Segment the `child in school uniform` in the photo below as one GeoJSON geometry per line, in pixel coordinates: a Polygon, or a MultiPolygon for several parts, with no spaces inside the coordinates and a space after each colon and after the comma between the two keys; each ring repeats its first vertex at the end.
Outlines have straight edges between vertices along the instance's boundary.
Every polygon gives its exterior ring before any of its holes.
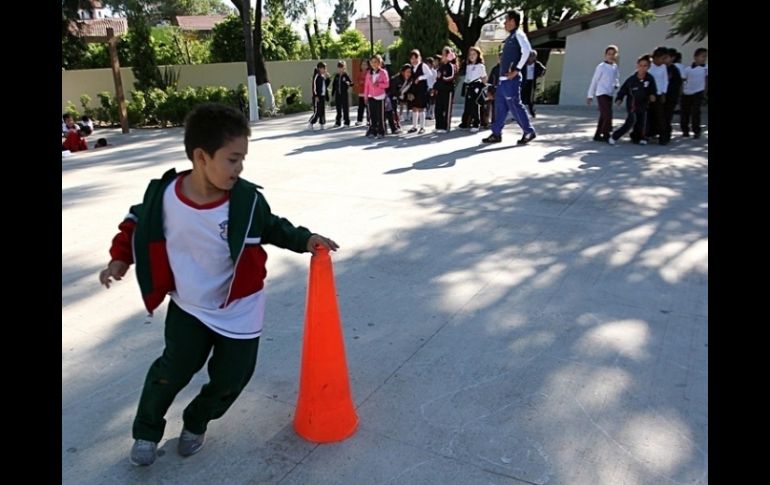
{"type": "Polygon", "coordinates": [[[412,67],[412,82],[411,91],[412,97],[411,101],[412,113],[412,126],[407,133],[419,132],[421,135],[425,130],[426,108],[428,100],[428,81],[432,75],[429,66],[422,61],[420,50],[415,49],[410,52],[410,63],[412,67]]]}
{"type": "Polygon", "coordinates": [[[668,48],[664,47],[658,47],[653,51],[652,58],[652,64],[649,69],[649,73],[655,80],[657,91],[655,101],[651,102],[649,107],[648,128],[648,136],[657,136],[660,145],[665,145],[669,143],[670,139],[670,134],[666,126],[665,105],[668,88],[668,48]]]}
{"type": "Polygon", "coordinates": [[[353,83],[346,71],[346,65],[345,61],[340,60],[337,64],[338,71],[332,82],[332,96],[334,96],[336,108],[336,113],[335,127],[340,127],[343,120],[346,127],[350,125],[349,112],[349,100],[348,89],[353,83]]]}
{"type": "Polygon", "coordinates": [[[390,79],[386,70],[382,68],[382,58],[379,54],[372,57],[370,61],[372,68],[371,72],[367,73],[364,91],[367,101],[370,114],[371,124],[366,136],[368,137],[381,138],[385,137],[385,101],[387,97],[387,92],[390,85],[390,79]]]}
{"type": "Polygon", "coordinates": [[[363,123],[364,113],[366,116],[367,127],[370,123],[370,115],[367,108],[366,98],[364,94],[365,86],[365,80],[366,76],[371,70],[370,61],[368,59],[361,61],[360,69],[356,81],[356,90],[358,94],[358,99],[357,120],[354,126],[359,126],[363,123]]]}
{"type": "Polygon", "coordinates": [[[617,45],[609,45],[605,50],[603,62],[599,63],[596,68],[588,89],[587,100],[587,105],[591,105],[594,98],[596,99],[599,110],[599,119],[593,141],[607,142],[612,132],[612,123],[613,115],[612,106],[613,102],[612,98],[615,91],[619,85],[619,70],[616,62],[618,51],[617,45]]]}
{"type": "Polygon", "coordinates": [[[312,95],[314,112],[309,121],[309,129],[314,130],[316,121],[318,122],[322,131],[326,122],[325,111],[326,102],[329,100],[328,87],[328,80],[326,76],[326,64],[323,62],[319,62],[314,72],[312,80],[312,95]]]}
{"type": "Polygon", "coordinates": [[[644,54],[638,58],[636,72],[625,80],[616,97],[616,103],[619,107],[626,97],[627,117],[625,123],[611,135],[607,142],[611,145],[615,145],[618,140],[631,129],[631,142],[642,145],[647,145],[646,135],[647,117],[649,104],[656,101],[658,90],[654,77],[648,73],[651,62],[649,55],[644,54]]]}
{"type": "Polygon", "coordinates": [[[443,47],[441,63],[438,69],[438,73],[435,86],[437,94],[436,97],[436,133],[447,133],[450,129],[455,84],[455,80],[457,72],[456,61],[456,55],[450,46],[443,47]]]}
{"type": "Polygon", "coordinates": [[[481,51],[478,47],[474,46],[469,49],[467,57],[466,72],[463,88],[465,99],[464,111],[462,118],[462,122],[458,127],[462,129],[470,128],[470,132],[478,132],[480,125],[480,107],[477,99],[487,79],[487,75],[481,51]]]}
{"type": "Polygon", "coordinates": [[[693,64],[684,68],[684,81],[680,124],[684,137],[689,137],[691,127],[694,139],[701,137],[701,106],[703,98],[707,91],[708,68],[707,61],[708,50],[705,48],[697,48],[694,53],[693,64]]]}
{"type": "Polygon", "coordinates": [[[532,118],[536,118],[535,105],[535,100],[537,80],[544,76],[546,71],[546,67],[541,62],[537,60],[537,50],[532,50],[522,71],[522,78],[521,95],[522,103],[527,107],[532,118]]]}

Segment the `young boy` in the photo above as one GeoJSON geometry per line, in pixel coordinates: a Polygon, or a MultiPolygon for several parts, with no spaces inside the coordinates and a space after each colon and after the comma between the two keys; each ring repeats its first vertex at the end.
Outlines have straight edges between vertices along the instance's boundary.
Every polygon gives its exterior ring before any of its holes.
{"type": "Polygon", "coordinates": [[[638,58],[636,72],[623,83],[617,95],[616,104],[620,107],[624,97],[628,97],[626,103],[628,114],[624,125],[614,132],[608,140],[609,145],[615,145],[618,140],[633,127],[631,138],[634,143],[646,145],[645,133],[647,122],[648,103],[656,101],[656,94],[658,90],[655,80],[648,72],[651,62],[648,55],[644,55],[638,58]]]}
{"type": "Polygon", "coordinates": [[[697,48],[694,53],[694,61],[691,66],[684,67],[684,81],[681,116],[681,127],[684,137],[690,137],[690,122],[692,121],[693,138],[699,138],[701,133],[701,106],[703,97],[707,90],[708,65],[706,64],[708,52],[706,48],[697,48]]]}
{"type": "Polygon", "coordinates": [[[666,139],[670,140],[672,136],[672,122],[676,107],[679,102],[683,81],[681,74],[674,61],[679,53],[673,48],[669,48],[667,60],[668,87],[666,92],[664,106],[664,113],[665,121],[664,128],[666,131],[666,139]]]}
{"type": "Polygon", "coordinates": [[[121,280],[134,262],[145,307],[151,314],[167,296],[171,296],[165,323],[165,350],[148,371],[133,425],[134,442],[129,459],[135,465],[151,465],[157,457],[157,445],[163,436],[166,422],[164,416],[175,397],[212,356],[208,364],[209,381],[183,412],[184,424],[178,444],[179,455],[190,456],[202,448],[208,423],[221,417],[233,403],[251,378],[256,362],[259,339],[263,324],[265,263],[267,255],[260,244],[271,244],[300,253],[323,247],[333,251],[339,247],[335,242],[274,215],[257,186],[239,177],[247,153],[250,130],[247,120],[236,108],[207,102],[198,106],[187,116],[184,136],[185,150],[194,167],[178,174],[173,168],[148,184],[142,204],[132,206],[110,248],[111,261],[98,277],[108,289],[112,279],[121,280]]]}
{"type": "Polygon", "coordinates": [[[66,137],[71,130],[79,130],[80,126],[75,123],[70,113],[64,113],[62,116],[62,136],[66,137]]]}
{"type": "Polygon", "coordinates": [[[62,145],[62,150],[69,150],[70,152],[74,152],[88,150],[87,141],[86,143],[85,137],[89,136],[92,132],[90,128],[84,125],[78,129],[73,129],[69,130],[62,145]]]}
{"type": "Polygon", "coordinates": [[[658,136],[658,141],[660,145],[665,145],[669,143],[670,139],[670,134],[666,127],[665,109],[666,93],[668,90],[668,48],[660,46],[653,51],[652,58],[652,64],[649,69],[649,74],[654,78],[657,87],[656,100],[650,104],[649,109],[648,130],[650,136],[658,136]]]}
{"type": "Polygon", "coordinates": [[[325,113],[325,103],[329,100],[329,96],[327,88],[326,65],[324,62],[319,62],[314,72],[312,83],[313,104],[314,112],[309,121],[309,129],[314,131],[316,122],[319,122],[322,131],[326,122],[325,113]]]}
{"type": "Polygon", "coordinates": [[[545,75],[546,67],[541,62],[537,60],[537,51],[533,49],[530,53],[528,60],[522,72],[522,80],[521,95],[523,103],[527,107],[532,118],[536,118],[535,107],[535,97],[537,84],[537,80],[545,75]]]}
{"type": "Polygon", "coordinates": [[[599,109],[599,118],[596,131],[593,139],[596,141],[607,142],[612,132],[612,121],[613,117],[612,106],[612,97],[619,84],[619,74],[616,62],[618,51],[616,45],[609,45],[605,50],[604,57],[604,61],[598,64],[596,68],[588,90],[587,99],[587,105],[591,106],[594,96],[596,98],[599,109]]]}
{"type": "Polygon", "coordinates": [[[337,73],[334,78],[332,84],[332,96],[334,96],[336,108],[336,116],[335,127],[340,127],[343,117],[345,126],[350,126],[349,111],[349,100],[348,89],[353,83],[346,71],[346,63],[343,61],[338,61],[337,66],[337,73]]]}

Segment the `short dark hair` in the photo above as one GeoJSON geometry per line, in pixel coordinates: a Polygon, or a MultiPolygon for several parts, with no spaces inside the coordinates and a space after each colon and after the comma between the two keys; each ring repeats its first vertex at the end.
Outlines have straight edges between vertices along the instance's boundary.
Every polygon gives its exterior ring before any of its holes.
{"type": "Polygon", "coordinates": [[[79,131],[82,136],[87,136],[91,134],[92,133],[92,129],[87,125],[80,124],[80,129],[79,131]]]}
{"type": "Polygon", "coordinates": [[[193,151],[197,148],[203,149],[209,156],[213,156],[215,152],[228,142],[238,137],[250,137],[251,131],[247,119],[239,110],[233,107],[219,103],[200,103],[188,115],[185,121],[184,139],[185,149],[188,159],[193,160],[193,151]]]}
{"type": "Polygon", "coordinates": [[[651,56],[648,54],[643,54],[637,58],[637,64],[642,61],[645,61],[649,64],[647,65],[651,64],[651,56]]]}
{"type": "Polygon", "coordinates": [[[339,62],[338,60],[337,67],[340,68],[345,68],[346,66],[346,65],[345,61],[340,60],[339,62]]]}
{"type": "Polygon", "coordinates": [[[86,122],[90,120],[90,117],[86,115],[82,115],[84,116],[81,116],[81,121],[86,122]]]}
{"type": "Polygon", "coordinates": [[[422,58],[420,51],[418,49],[414,49],[410,51],[409,56],[410,58],[415,56],[419,58],[422,58]]]}
{"type": "Polygon", "coordinates": [[[516,22],[516,24],[517,28],[520,24],[521,18],[520,12],[513,10],[506,12],[506,17],[509,19],[514,19],[516,22]]]}
{"type": "Polygon", "coordinates": [[[65,112],[64,114],[63,112],[62,118],[63,120],[67,119],[71,119],[72,117],[71,113],[67,112],[65,112]]]}
{"type": "Polygon", "coordinates": [[[608,45],[605,49],[605,56],[610,50],[614,50],[616,53],[619,52],[618,47],[615,45],[608,45]]]}
{"type": "Polygon", "coordinates": [[[106,138],[99,138],[96,142],[94,146],[97,147],[104,147],[108,145],[107,142],[106,138]]]}
{"type": "Polygon", "coordinates": [[[701,54],[709,52],[707,48],[700,47],[702,48],[697,48],[694,52],[694,56],[697,56],[701,54]]]}
{"type": "Polygon", "coordinates": [[[402,73],[408,70],[409,71],[411,72],[412,67],[411,64],[407,63],[406,63],[401,66],[400,71],[402,73]]]}
{"type": "Polygon", "coordinates": [[[325,68],[327,67],[325,62],[321,61],[322,62],[318,62],[316,67],[318,68],[316,69],[325,68]]]}
{"type": "Polygon", "coordinates": [[[653,58],[657,58],[669,54],[669,49],[663,46],[659,46],[653,51],[652,56],[653,58]]]}

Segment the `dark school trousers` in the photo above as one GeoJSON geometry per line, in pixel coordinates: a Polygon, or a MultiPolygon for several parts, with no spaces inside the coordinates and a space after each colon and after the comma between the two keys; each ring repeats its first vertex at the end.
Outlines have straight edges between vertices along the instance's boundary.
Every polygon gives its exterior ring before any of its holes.
{"type": "Polygon", "coordinates": [[[169,305],[165,325],[165,348],[162,354],[151,366],[146,377],[132,431],[133,439],[141,439],[158,443],[163,436],[166,423],[164,416],[176,396],[190,381],[196,372],[200,370],[208,359],[209,382],[202,387],[199,393],[183,411],[184,428],[198,435],[205,432],[209,421],[220,418],[234,402],[249,381],[255,368],[260,337],[249,339],[234,339],[223,336],[215,332],[171,301],[169,305]]]}

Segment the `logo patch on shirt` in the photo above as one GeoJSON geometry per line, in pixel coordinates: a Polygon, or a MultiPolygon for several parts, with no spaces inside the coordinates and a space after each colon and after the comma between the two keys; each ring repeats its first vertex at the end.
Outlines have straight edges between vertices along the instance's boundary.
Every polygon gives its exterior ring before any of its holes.
{"type": "Polygon", "coordinates": [[[649,87],[649,81],[645,81],[644,80],[643,85],[645,88],[649,87]]]}
{"type": "Polygon", "coordinates": [[[221,239],[225,241],[227,241],[228,233],[228,220],[225,220],[219,224],[220,230],[221,228],[220,235],[221,239]]]}

